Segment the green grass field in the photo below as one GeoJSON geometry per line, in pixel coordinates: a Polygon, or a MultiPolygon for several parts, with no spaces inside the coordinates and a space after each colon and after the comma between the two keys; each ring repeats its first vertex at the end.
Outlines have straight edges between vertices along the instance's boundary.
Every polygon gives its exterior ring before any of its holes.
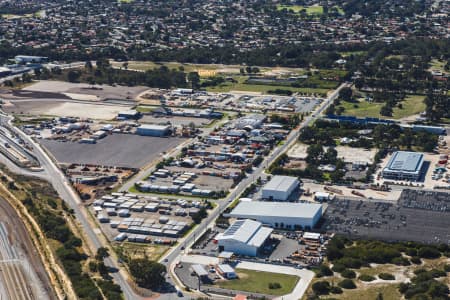
{"type": "MultiPolygon", "coordinates": [[[[340,106],[346,108],[342,115],[349,115],[359,117],[370,117],[387,118],[380,114],[380,110],[384,103],[371,103],[363,100],[358,103],[353,103],[342,101],[340,106]]],[[[419,95],[408,95],[401,103],[403,107],[401,109],[397,107],[393,108],[393,114],[391,118],[398,119],[406,117],[417,114],[425,110],[426,106],[423,102],[425,96],[419,95]]]]}
{"type": "MultiPolygon", "coordinates": [[[[278,10],[280,10],[285,9],[290,10],[295,13],[300,13],[304,9],[307,15],[315,16],[319,16],[323,14],[324,12],[323,6],[319,5],[306,6],[296,5],[284,5],[280,4],[276,6],[278,10]]],[[[339,14],[344,14],[344,12],[341,7],[337,7],[337,12],[338,10],[339,14]]]]}
{"type": "Polygon", "coordinates": [[[355,55],[353,56],[359,55],[363,55],[367,53],[367,51],[345,51],[343,52],[339,52],[343,57],[347,57],[351,55],[355,55]]]}
{"type": "Polygon", "coordinates": [[[275,273],[265,272],[243,269],[236,269],[239,279],[223,281],[215,284],[222,288],[240,291],[259,293],[278,296],[288,294],[293,290],[299,279],[298,276],[275,273]],[[279,283],[282,287],[278,289],[269,289],[269,283],[279,283]]]}
{"type": "Polygon", "coordinates": [[[434,59],[432,59],[430,63],[430,67],[429,70],[436,70],[440,71],[444,73],[448,73],[445,69],[446,62],[442,60],[434,59]]]}
{"type": "Polygon", "coordinates": [[[304,9],[308,15],[319,15],[323,14],[323,6],[318,5],[312,6],[291,5],[290,5],[278,5],[277,8],[279,10],[285,9],[293,11],[294,13],[298,13],[304,9]]]}
{"type": "Polygon", "coordinates": [[[297,92],[309,94],[326,94],[330,89],[316,88],[299,88],[287,86],[277,85],[262,85],[256,84],[234,83],[226,83],[221,85],[213,87],[208,87],[206,91],[215,92],[221,92],[240,91],[255,92],[266,93],[270,90],[280,89],[289,90],[293,92],[297,92]]]}

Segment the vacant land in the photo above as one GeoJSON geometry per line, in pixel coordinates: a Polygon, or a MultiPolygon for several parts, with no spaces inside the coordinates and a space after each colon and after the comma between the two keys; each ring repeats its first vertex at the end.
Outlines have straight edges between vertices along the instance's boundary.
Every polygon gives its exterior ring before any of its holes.
{"type": "Polygon", "coordinates": [[[161,257],[169,248],[169,246],[152,244],[151,245],[145,244],[146,245],[136,243],[124,242],[114,247],[116,251],[121,257],[125,257],[130,259],[147,258],[154,261],[158,261],[161,257]]]}
{"type": "Polygon", "coordinates": [[[340,106],[344,107],[345,111],[344,110],[343,115],[348,115],[360,117],[368,117],[389,118],[398,119],[414,115],[424,111],[426,106],[423,102],[425,96],[419,95],[408,95],[404,100],[400,102],[403,108],[396,107],[393,109],[393,113],[392,117],[381,116],[380,111],[384,105],[384,103],[377,103],[369,102],[362,100],[356,103],[343,101],[340,106]]]}
{"type": "Polygon", "coordinates": [[[100,120],[110,120],[117,116],[118,112],[128,109],[132,106],[115,105],[97,104],[79,103],[60,101],[52,99],[48,99],[44,101],[36,99],[37,100],[11,102],[7,104],[3,105],[4,110],[9,113],[25,115],[50,116],[60,116],[71,117],[88,118],[100,120]]]}
{"type": "Polygon", "coordinates": [[[95,144],[84,144],[73,142],[63,142],[51,140],[41,140],[41,142],[53,155],[59,163],[93,164],[99,165],[138,168],[142,167],[157,158],[162,156],[162,153],[171,149],[181,143],[184,139],[176,138],[169,138],[147,137],[128,134],[113,134],[100,140],[95,144]]]}
{"type": "Polygon", "coordinates": [[[132,87],[104,85],[93,85],[85,83],[72,83],[54,80],[42,80],[24,88],[24,91],[46,92],[51,93],[66,93],[73,97],[79,95],[87,95],[95,97],[101,100],[111,99],[132,100],[136,98],[141,93],[148,89],[147,87],[139,86],[132,87]]]}
{"type": "Polygon", "coordinates": [[[289,293],[293,290],[299,279],[298,276],[275,273],[265,272],[243,269],[236,269],[239,279],[217,282],[216,285],[222,288],[240,291],[244,291],[272,295],[284,295],[289,293]],[[269,289],[269,283],[279,283],[282,287],[275,289],[269,289]]]}

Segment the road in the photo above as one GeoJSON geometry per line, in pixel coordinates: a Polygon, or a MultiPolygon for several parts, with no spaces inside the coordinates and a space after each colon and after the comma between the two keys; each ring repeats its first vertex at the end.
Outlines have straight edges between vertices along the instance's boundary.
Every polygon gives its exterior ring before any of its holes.
{"type": "MultiPolygon", "coordinates": [[[[348,83],[343,83],[334,91],[333,91],[314,113],[310,116],[306,117],[304,121],[297,129],[292,131],[287,138],[286,142],[282,145],[274,149],[261,165],[253,170],[252,174],[241,181],[231,192],[226,198],[217,201],[217,206],[209,216],[187,236],[181,241],[169,252],[162,258],[163,263],[169,268],[174,263],[179,262],[179,256],[183,252],[182,248],[188,249],[195,241],[199,237],[210,227],[214,224],[214,220],[221,214],[232,201],[242,193],[247,186],[254,182],[254,180],[263,174],[265,169],[279,157],[283,153],[297,141],[300,134],[301,129],[308,126],[321,115],[324,110],[337,98],[341,89],[351,85],[348,83]]],[[[168,295],[167,298],[163,295],[161,299],[169,299],[173,296],[168,295]]],[[[169,283],[176,285],[173,281],[169,283]]]]}
{"type": "MultiPolygon", "coordinates": [[[[263,174],[265,168],[269,165],[281,154],[297,141],[301,129],[307,126],[319,116],[338,96],[340,89],[350,84],[344,83],[331,93],[312,116],[308,116],[298,128],[290,133],[285,143],[274,149],[261,165],[253,170],[253,174],[240,182],[231,192],[227,197],[221,200],[217,201],[217,206],[207,218],[161,259],[167,267],[174,263],[182,252],[182,248],[191,246],[205,231],[233,200],[241,194],[247,186],[251,184],[256,178],[263,174]]],[[[12,125],[12,117],[4,114],[0,114],[0,119],[1,125],[7,123],[10,130],[12,130],[16,133],[23,139],[33,146],[33,152],[48,176],[48,179],[59,195],[74,211],[76,217],[84,231],[88,242],[91,247],[95,249],[104,246],[102,241],[94,230],[89,221],[89,217],[82,205],[79,196],[75,193],[67,179],[45,151],[30,137],[12,125]]],[[[128,282],[125,272],[120,271],[111,274],[116,283],[120,285],[126,299],[141,299],[143,298],[136,294],[128,282]]],[[[120,270],[117,262],[109,257],[105,259],[105,264],[109,267],[115,269],[120,270]]],[[[174,298],[174,293],[169,294],[162,294],[160,299],[170,299],[174,298]]],[[[167,283],[175,285],[170,277],[167,283]]]]}

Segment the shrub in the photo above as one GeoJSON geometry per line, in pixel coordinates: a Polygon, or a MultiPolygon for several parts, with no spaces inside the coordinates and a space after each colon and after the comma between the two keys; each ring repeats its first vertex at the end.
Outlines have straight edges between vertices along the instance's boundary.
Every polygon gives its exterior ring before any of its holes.
{"type": "Polygon", "coordinates": [[[420,265],[422,262],[420,258],[421,257],[415,256],[413,256],[410,260],[411,262],[415,264],[420,265]]]}
{"type": "Polygon", "coordinates": [[[320,265],[319,267],[315,268],[314,269],[315,274],[316,272],[316,277],[319,278],[326,276],[331,276],[333,275],[333,271],[331,271],[331,270],[328,266],[324,265],[320,265]]]}
{"type": "Polygon", "coordinates": [[[362,267],[363,266],[363,262],[359,259],[354,258],[350,257],[345,257],[336,261],[336,263],[344,265],[347,268],[358,269],[362,267]]]}
{"type": "Polygon", "coordinates": [[[326,265],[322,265],[319,267],[319,271],[322,275],[323,276],[331,276],[333,275],[333,271],[327,266],[326,265]]]}
{"type": "Polygon", "coordinates": [[[355,289],[356,287],[355,282],[354,284],[353,280],[349,279],[346,279],[342,280],[342,281],[338,283],[338,286],[345,289],[355,289]]]}
{"type": "Polygon", "coordinates": [[[419,269],[414,270],[414,274],[416,275],[427,272],[427,270],[423,268],[419,268],[419,269]]]}
{"type": "Polygon", "coordinates": [[[421,247],[418,251],[418,256],[422,258],[427,258],[432,259],[439,258],[441,255],[440,251],[434,248],[427,246],[423,246],[425,247],[421,247]]]}
{"type": "Polygon", "coordinates": [[[444,271],[446,272],[450,272],[450,264],[446,264],[445,266],[444,264],[444,271]]]}
{"type": "Polygon", "coordinates": [[[395,280],[395,276],[389,273],[381,273],[377,276],[381,279],[384,280],[395,280]]]}
{"type": "Polygon", "coordinates": [[[336,294],[342,294],[343,292],[343,291],[340,287],[336,286],[332,286],[330,290],[331,293],[336,294]]]}
{"type": "Polygon", "coordinates": [[[362,281],[369,282],[374,281],[376,278],[370,275],[364,274],[361,275],[357,278],[362,281]]]}
{"type": "Polygon", "coordinates": [[[326,295],[330,293],[330,286],[329,282],[325,281],[318,281],[313,284],[312,287],[313,290],[316,295],[326,295]]]}
{"type": "Polygon", "coordinates": [[[352,279],[356,277],[356,273],[352,270],[348,269],[345,269],[345,270],[341,272],[341,275],[345,278],[352,279]]]}
{"type": "Polygon", "coordinates": [[[410,262],[407,258],[403,257],[397,257],[393,259],[392,258],[392,263],[396,265],[406,266],[410,265],[410,262]]]}
{"type": "Polygon", "coordinates": [[[413,248],[407,248],[405,252],[408,256],[417,256],[417,251],[418,253],[417,249],[413,248]]]}
{"type": "Polygon", "coordinates": [[[428,272],[431,276],[431,277],[435,278],[444,277],[446,276],[446,272],[442,270],[434,269],[433,269],[428,272]]]}
{"type": "Polygon", "coordinates": [[[277,282],[273,282],[275,283],[269,283],[268,287],[270,288],[268,289],[279,289],[281,288],[281,284],[277,282]]]}
{"type": "Polygon", "coordinates": [[[333,265],[332,269],[334,272],[338,272],[340,273],[346,269],[347,268],[343,265],[341,264],[337,264],[337,263],[333,265]]]}

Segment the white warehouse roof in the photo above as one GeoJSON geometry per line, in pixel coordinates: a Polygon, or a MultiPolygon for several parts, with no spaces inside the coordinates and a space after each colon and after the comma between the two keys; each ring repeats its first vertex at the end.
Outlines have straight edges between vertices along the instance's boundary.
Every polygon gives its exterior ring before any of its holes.
{"type": "Polygon", "coordinates": [[[240,202],[233,210],[230,215],[245,215],[250,218],[255,217],[265,216],[272,217],[277,217],[284,218],[282,217],[301,218],[313,218],[322,207],[322,204],[308,203],[302,203],[280,202],[269,202],[254,201],[250,202],[240,202]]]}
{"type": "Polygon", "coordinates": [[[217,238],[219,240],[233,240],[249,245],[249,246],[260,247],[265,241],[269,236],[273,230],[270,228],[262,226],[262,223],[256,221],[245,219],[247,220],[239,220],[234,222],[224,233],[220,234],[217,238]]]}
{"type": "Polygon", "coordinates": [[[273,176],[271,180],[264,186],[264,190],[265,190],[288,191],[293,185],[297,185],[299,180],[295,177],[288,176],[284,176],[276,175],[278,176],[273,176]]]}
{"type": "Polygon", "coordinates": [[[170,129],[170,126],[168,125],[163,125],[147,124],[143,124],[138,127],[139,129],[150,130],[166,130],[170,129]]]}

